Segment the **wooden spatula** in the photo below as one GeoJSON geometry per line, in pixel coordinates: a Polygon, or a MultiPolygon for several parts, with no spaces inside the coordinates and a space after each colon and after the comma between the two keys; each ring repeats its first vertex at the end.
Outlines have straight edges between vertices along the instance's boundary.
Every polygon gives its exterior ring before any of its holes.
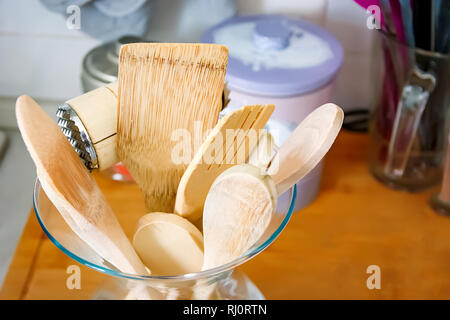
{"type": "Polygon", "coordinates": [[[184,173],[180,181],[176,197],[174,212],[192,221],[199,219],[202,215],[203,207],[207,194],[214,180],[223,172],[234,165],[246,162],[250,153],[258,142],[260,131],[265,125],[270,117],[274,109],[274,105],[255,105],[253,106],[245,106],[228,114],[220,120],[205,140],[184,173]],[[234,135],[229,134],[230,130],[234,130],[234,135]]]}
{"type": "Polygon", "coordinates": [[[225,171],[216,179],[208,192],[204,207],[203,218],[204,248],[204,259],[203,270],[219,266],[229,262],[243,255],[264,233],[276,208],[276,198],[291,187],[301,178],[316,166],[332,145],[342,125],[343,113],[339,107],[333,104],[327,104],[316,109],[305,119],[301,123],[281,147],[269,166],[269,172],[248,164],[238,165],[225,171]]]}
{"type": "Polygon", "coordinates": [[[36,166],[38,177],[45,192],[71,229],[93,249],[97,254],[123,272],[134,274],[144,275],[148,273],[123,231],[113,212],[93,178],[89,173],[72,147],[57,125],[31,97],[23,95],[18,98],[16,104],[16,114],[18,125],[27,148],[36,166]]]}
{"type": "MultiPolygon", "coordinates": [[[[179,143],[173,135],[183,129],[192,137],[196,137],[195,127],[198,123],[204,136],[200,137],[201,142],[206,135],[206,131],[212,128],[217,122],[222,105],[222,95],[228,56],[228,48],[215,44],[147,43],[138,43],[121,46],[118,80],[119,84],[119,96],[117,138],[117,153],[143,192],[148,212],[173,212],[176,192],[182,175],[192,157],[186,162],[179,163],[173,159],[173,152],[179,143]]],[[[187,145],[180,149],[191,150],[193,146],[187,145]]]]}

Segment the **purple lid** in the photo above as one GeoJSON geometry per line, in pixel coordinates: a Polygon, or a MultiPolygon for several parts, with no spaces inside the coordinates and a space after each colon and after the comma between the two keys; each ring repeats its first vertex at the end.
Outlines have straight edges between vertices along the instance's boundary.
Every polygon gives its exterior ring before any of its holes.
{"type": "Polygon", "coordinates": [[[246,92],[252,94],[268,96],[290,96],[299,95],[319,88],[329,82],[335,75],[341,66],[343,58],[343,49],[338,40],[325,30],[311,23],[278,15],[254,15],[252,16],[237,16],[220,23],[207,31],[202,38],[202,42],[211,43],[219,43],[227,46],[230,52],[226,78],[230,88],[246,92]]]}

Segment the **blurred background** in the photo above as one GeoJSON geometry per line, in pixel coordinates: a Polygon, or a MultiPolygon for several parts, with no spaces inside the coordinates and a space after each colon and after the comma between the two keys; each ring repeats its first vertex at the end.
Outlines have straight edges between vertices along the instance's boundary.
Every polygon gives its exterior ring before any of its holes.
{"type": "Polygon", "coordinates": [[[83,93],[81,79],[83,59],[90,50],[106,42],[114,40],[124,35],[138,36],[146,40],[170,42],[192,42],[199,41],[203,33],[212,26],[237,14],[283,14],[293,18],[300,18],[318,25],[330,31],[343,45],[345,58],[337,78],[335,101],[346,109],[367,108],[371,88],[369,79],[374,32],[366,27],[367,13],[351,0],[321,0],[317,1],[301,0],[292,1],[284,0],[182,0],[114,1],[0,0],[0,129],[2,133],[0,163],[0,245],[0,285],[7,270],[32,204],[32,188],[35,177],[34,167],[17,130],[14,112],[14,102],[18,95],[26,93],[34,98],[54,117],[58,104],[83,93]],[[65,12],[71,3],[81,7],[81,29],[68,29],[67,23],[74,11],[65,12]]]}
{"type": "MultiPolygon", "coordinates": [[[[356,237],[345,239],[357,243],[364,255],[368,250],[363,246],[376,242],[380,253],[387,261],[395,263],[388,247],[403,228],[402,216],[394,217],[376,207],[388,208],[408,216],[407,207],[419,203],[418,211],[429,207],[430,194],[395,193],[385,187],[415,192],[440,188],[441,192],[433,195],[431,207],[448,215],[450,206],[450,25],[450,1],[376,0],[56,0],[0,0],[0,288],[32,206],[32,194],[35,177],[35,168],[26,150],[16,124],[14,106],[17,95],[30,94],[56,121],[56,110],[60,104],[85,92],[114,81],[117,74],[118,51],[121,44],[138,41],[179,42],[217,42],[227,45],[230,50],[227,78],[231,108],[253,103],[275,103],[277,107],[268,128],[280,130],[279,144],[306,115],[322,103],[334,102],[345,110],[344,128],[361,134],[349,133],[336,143],[334,156],[343,162],[329,166],[328,173],[339,175],[343,167],[348,169],[340,185],[330,179],[324,191],[337,190],[336,199],[327,200],[341,209],[342,217],[334,217],[348,232],[356,232],[356,237]],[[256,46],[254,60],[243,64],[239,59],[246,55],[232,46],[239,42],[249,47],[256,46]],[[232,31],[249,22],[257,32],[247,39],[244,33],[232,31]],[[373,228],[371,217],[375,223],[391,226],[384,237],[377,238],[385,230],[373,228]],[[368,216],[360,215],[359,208],[365,208],[371,200],[379,214],[362,209],[368,216]],[[297,51],[290,61],[279,60],[293,47],[297,51]],[[266,54],[279,64],[267,67],[268,60],[258,59],[266,54]],[[372,198],[370,192],[386,199],[396,199],[396,204],[372,198]],[[282,35],[287,25],[289,30],[287,38],[282,35]],[[355,215],[347,219],[350,211],[355,215]]],[[[322,164],[298,183],[300,198],[294,211],[300,210],[314,200],[320,188],[322,164]]],[[[448,257],[448,242],[435,239],[434,247],[428,241],[426,252],[439,257],[448,257]]],[[[428,226],[429,235],[445,229],[445,222],[434,220],[428,226]]],[[[417,230],[409,232],[399,243],[411,247],[417,230]]],[[[416,224],[418,228],[431,221],[426,214],[416,214],[416,224]]],[[[324,239],[335,234],[331,225],[328,234],[316,238],[321,249],[324,239]]],[[[429,264],[431,269],[449,262],[443,258],[429,264]]],[[[338,261],[343,266],[349,253],[343,249],[344,257],[338,261]]],[[[397,256],[404,261],[402,251],[397,256]]],[[[336,252],[331,245],[330,252],[336,252]]]]}

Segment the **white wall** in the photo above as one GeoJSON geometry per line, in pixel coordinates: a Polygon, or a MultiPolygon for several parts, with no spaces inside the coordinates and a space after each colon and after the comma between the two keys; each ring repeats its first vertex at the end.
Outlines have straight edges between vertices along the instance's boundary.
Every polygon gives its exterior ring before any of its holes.
{"type": "Polygon", "coordinates": [[[65,16],[48,11],[38,0],[0,0],[0,96],[15,96],[26,93],[34,97],[64,100],[80,94],[81,90],[79,76],[82,59],[88,50],[97,45],[99,42],[75,30],[69,30],[66,26],[65,16]]]}
{"type": "Polygon", "coordinates": [[[374,58],[374,49],[376,33],[378,31],[368,29],[366,23],[369,16],[364,9],[360,7],[352,0],[329,0],[327,17],[324,27],[334,34],[344,47],[344,60],[342,68],[337,79],[336,96],[336,100],[344,109],[365,108],[369,108],[373,87],[370,72],[374,58]]]}
{"type": "MultiPolygon", "coordinates": [[[[99,42],[75,30],[66,29],[64,16],[47,11],[37,0],[0,0],[0,96],[15,96],[26,93],[38,98],[64,100],[77,95],[81,92],[79,76],[82,58],[89,49],[99,44],[99,42]]],[[[366,28],[366,20],[368,16],[365,11],[350,0],[236,0],[237,12],[242,14],[259,13],[280,13],[309,20],[326,28],[340,40],[345,50],[345,59],[337,82],[336,101],[346,109],[368,106],[371,87],[369,71],[372,59],[372,45],[375,31],[366,28]]]]}
{"type": "Polygon", "coordinates": [[[289,15],[295,18],[301,18],[320,25],[336,36],[343,46],[345,54],[342,68],[338,76],[335,96],[336,102],[346,110],[356,108],[368,108],[370,96],[372,88],[369,71],[372,63],[375,31],[366,28],[367,13],[352,0],[240,0],[236,0],[238,13],[243,14],[272,13],[289,15]]]}

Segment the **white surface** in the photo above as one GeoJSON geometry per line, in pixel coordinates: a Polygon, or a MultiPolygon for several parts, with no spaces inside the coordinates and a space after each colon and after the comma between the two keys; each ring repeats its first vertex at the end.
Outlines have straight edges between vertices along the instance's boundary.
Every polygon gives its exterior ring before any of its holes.
{"type": "Polygon", "coordinates": [[[6,131],[9,140],[7,148],[2,160],[0,160],[0,182],[1,180],[0,192],[0,287],[5,276],[32,205],[32,193],[35,174],[34,166],[25,148],[19,132],[15,130],[6,131]]]}
{"type": "Polygon", "coordinates": [[[311,111],[323,104],[330,102],[334,102],[333,96],[334,82],[333,80],[326,85],[314,91],[312,91],[302,95],[290,97],[272,97],[252,95],[236,90],[229,85],[230,93],[229,98],[231,99],[227,108],[234,109],[240,108],[244,105],[261,104],[273,104],[276,106],[271,118],[280,120],[298,125],[311,111]]]}
{"type": "Polygon", "coordinates": [[[358,108],[369,109],[373,90],[375,88],[371,74],[371,69],[374,58],[374,41],[377,31],[368,29],[366,23],[369,16],[364,9],[359,6],[352,0],[329,1],[327,17],[324,27],[335,35],[344,48],[344,60],[336,82],[335,98],[335,102],[346,110],[358,108]]]}
{"type": "MultiPolygon", "coordinates": [[[[20,0],[0,0],[0,56],[9,58],[0,60],[0,95],[15,95],[25,93],[41,98],[67,99],[80,94],[80,85],[79,76],[82,57],[91,48],[97,45],[98,41],[91,38],[76,30],[70,30],[66,28],[64,16],[47,11],[38,1],[20,0]]],[[[337,80],[336,91],[336,102],[346,109],[361,107],[368,107],[372,90],[370,69],[373,58],[372,49],[376,30],[369,30],[366,26],[368,14],[352,0],[315,1],[305,0],[236,0],[236,6],[239,14],[266,13],[280,13],[314,22],[324,27],[336,36],[343,45],[345,53],[343,66],[337,80]]],[[[154,0],[157,13],[152,21],[148,37],[158,40],[183,41],[192,41],[193,38],[187,35],[186,19],[193,16],[183,9],[183,1],[154,0]],[[181,21],[178,27],[174,25],[177,21],[181,21]]],[[[218,18],[218,13],[212,12],[208,18],[212,21],[218,18]]],[[[196,34],[200,35],[201,31],[197,29],[196,34]]]]}
{"type": "Polygon", "coordinates": [[[48,10],[37,0],[0,0],[0,31],[3,33],[26,34],[45,35],[77,37],[86,37],[78,30],[66,28],[66,21],[63,16],[52,12],[48,10]]]}
{"type": "MultiPolygon", "coordinates": [[[[19,0],[0,0],[0,95],[12,96],[26,93],[34,97],[56,99],[67,99],[81,94],[80,74],[82,59],[86,52],[100,43],[77,30],[67,29],[65,16],[48,11],[39,1],[19,0]]],[[[0,114],[0,118],[4,115],[0,114]]]]}
{"type": "Polygon", "coordinates": [[[199,41],[205,30],[227,18],[234,14],[235,9],[230,0],[151,0],[153,2],[155,13],[152,17],[146,38],[153,40],[169,42],[192,42],[199,41]]]}
{"type": "MultiPolygon", "coordinates": [[[[250,0],[235,0],[238,12],[241,14],[280,14],[289,16],[295,18],[305,19],[317,24],[322,25],[326,18],[327,12],[328,0],[250,0]]],[[[339,2],[344,0],[339,0],[339,2]]]]}
{"type": "Polygon", "coordinates": [[[83,55],[97,42],[89,41],[83,41],[77,38],[56,38],[49,36],[43,36],[7,34],[0,34],[0,41],[2,48],[0,66],[2,73],[0,77],[0,95],[19,95],[25,93],[38,98],[68,99],[81,94],[80,73],[83,55]]]}
{"type": "MultiPolygon", "coordinates": [[[[15,111],[15,106],[16,96],[7,97],[3,96],[4,97],[0,96],[0,129],[16,129],[18,128],[16,120],[15,111]]],[[[56,121],[56,112],[58,105],[64,102],[64,100],[37,99],[33,97],[41,107],[56,121]]]]}
{"type": "Polygon", "coordinates": [[[285,28],[290,31],[289,43],[287,47],[280,50],[261,51],[255,47],[254,40],[254,35],[257,22],[244,22],[226,26],[217,30],[213,34],[215,43],[223,44],[229,48],[229,55],[241,61],[246,65],[251,67],[254,72],[263,69],[269,70],[274,68],[291,69],[314,67],[320,65],[333,58],[334,54],[331,50],[329,44],[324,40],[310,32],[293,25],[289,25],[285,28]]]}
{"type": "Polygon", "coordinates": [[[352,0],[319,0],[315,1],[307,0],[236,0],[236,6],[239,14],[252,14],[269,13],[284,14],[296,18],[301,18],[321,26],[337,37],[344,49],[344,61],[336,81],[335,97],[333,101],[340,105],[344,110],[359,108],[368,108],[374,87],[370,73],[374,57],[373,48],[377,30],[369,30],[366,25],[369,15],[352,0]]]}

